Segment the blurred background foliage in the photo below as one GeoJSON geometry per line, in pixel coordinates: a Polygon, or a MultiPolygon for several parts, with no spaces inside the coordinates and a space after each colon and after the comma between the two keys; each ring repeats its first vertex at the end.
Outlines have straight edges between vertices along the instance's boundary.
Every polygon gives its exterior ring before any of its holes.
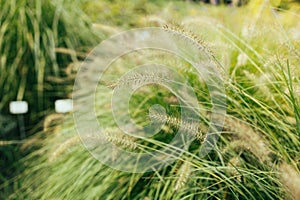
{"type": "MultiPolygon", "coordinates": [[[[1,184],[10,177],[19,172],[22,168],[22,163],[18,160],[27,152],[19,150],[19,145],[23,141],[15,141],[19,139],[18,124],[17,118],[9,114],[8,105],[10,101],[23,100],[27,101],[29,105],[29,113],[25,115],[25,128],[28,133],[32,134],[42,129],[43,123],[43,117],[48,113],[53,112],[55,99],[69,98],[72,87],[74,77],[70,68],[70,63],[75,63],[83,59],[91,48],[100,42],[104,35],[93,31],[91,20],[82,10],[80,1],[44,0],[0,0],[0,109],[0,180],[1,184]]],[[[0,191],[1,194],[6,193],[6,187],[9,191],[14,188],[1,186],[0,191]]],[[[0,199],[5,198],[0,194],[0,199]]]]}
{"type": "Polygon", "coordinates": [[[21,0],[14,0],[10,1],[2,0],[0,2],[1,11],[0,18],[0,67],[1,71],[0,78],[0,109],[1,113],[8,113],[8,102],[18,100],[25,100],[29,102],[30,110],[30,116],[28,116],[27,121],[30,125],[36,123],[39,118],[43,116],[52,109],[54,100],[63,98],[67,98],[72,88],[72,80],[68,78],[66,70],[69,64],[84,58],[89,49],[98,43],[103,35],[96,34],[91,28],[91,21],[81,9],[79,1],[21,0]]]}

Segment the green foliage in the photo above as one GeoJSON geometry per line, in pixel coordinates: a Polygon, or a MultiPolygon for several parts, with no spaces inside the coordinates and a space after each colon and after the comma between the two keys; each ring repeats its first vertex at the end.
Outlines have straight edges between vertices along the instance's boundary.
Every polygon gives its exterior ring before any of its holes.
{"type": "Polygon", "coordinates": [[[157,9],[165,3],[158,1],[154,1],[138,0],[124,1],[120,0],[108,1],[101,1],[101,2],[93,0],[82,0],[82,7],[85,12],[88,13],[92,20],[95,22],[108,25],[126,27],[124,28],[136,27],[140,24],[139,19],[145,16],[145,15],[149,15],[157,12],[157,9]]]}
{"type": "MultiPolygon", "coordinates": [[[[33,126],[39,125],[40,130],[40,117],[47,115],[45,114],[54,108],[54,100],[60,98],[66,98],[72,89],[73,77],[66,72],[68,64],[83,59],[89,49],[98,43],[103,35],[99,35],[93,32],[90,20],[81,9],[79,2],[70,1],[50,0],[0,0],[0,113],[8,114],[8,105],[10,101],[21,100],[25,100],[29,102],[29,114],[25,115],[26,128],[27,130],[33,126]]],[[[0,173],[1,193],[0,198],[5,199],[4,195],[12,192],[13,188],[11,183],[6,183],[7,179],[12,177],[17,174],[23,169],[22,164],[19,160],[24,153],[20,151],[18,142],[6,141],[9,139],[16,139],[19,135],[15,126],[16,118],[9,119],[9,117],[3,125],[1,119],[0,134],[0,173]]]]}
{"type": "MultiPolygon", "coordinates": [[[[56,120],[57,116],[49,116],[50,122],[45,123],[44,131],[29,139],[22,146],[23,150],[33,145],[37,150],[22,159],[26,169],[20,176],[15,177],[14,192],[5,198],[12,199],[181,199],[296,199],[299,195],[300,176],[299,103],[300,84],[299,55],[299,36],[292,31],[299,18],[287,12],[280,13],[280,18],[274,17],[274,12],[270,12],[270,6],[251,6],[232,11],[232,8],[197,7],[198,11],[188,6],[181,10],[176,19],[184,28],[174,28],[178,33],[195,42],[206,41],[206,48],[226,71],[224,75],[226,90],[227,111],[221,137],[217,144],[218,148],[204,158],[200,158],[197,153],[202,144],[201,137],[196,137],[189,150],[185,150],[183,155],[176,157],[176,161],[165,168],[152,172],[132,174],[115,170],[105,166],[92,157],[81,143],[71,114],[61,118],[61,124],[51,125],[51,119],[56,120]],[[202,40],[195,40],[196,36],[192,35],[189,30],[200,36],[202,40]]],[[[180,124],[186,127],[186,134],[190,134],[188,123],[181,123],[178,101],[170,91],[154,86],[140,88],[131,98],[129,109],[132,120],[145,127],[150,121],[148,111],[152,104],[162,104],[167,110],[166,123],[159,133],[150,140],[142,141],[118,132],[109,108],[113,88],[123,74],[138,64],[159,63],[174,67],[192,86],[199,101],[201,121],[201,131],[206,132],[210,120],[211,100],[205,83],[200,80],[192,66],[181,59],[167,53],[159,52],[139,51],[122,57],[120,62],[113,63],[97,90],[95,98],[98,120],[107,130],[108,141],[121,148],[132,151],[159,151],[159,146],[166,146],[168,141],[177,131],[180,124]]],[[[157,14],[161,21],[166,21],[172,17],[176,4],[169,4],[163,15],[157,14]]],[[[109,160],[115,152],[108,152],[107,157],[109,160]]],[[[163,120],[160,115],[154,116],[156,120],[163,120]]]]}
{"type": "Polygon", "coordinates": [[[0,18],[0,56],[0,68],[1,72],[0,77],[0,111],[7,112],[8,102],[15,100],[28,100],[31,112],[32,110],[31,120],[33,121],[38,114],[53,107],[53,101],[57,98],[63,98],[67,97],[68,89],[63,83],[67,81],[54,82],[53,80],[59,80],[67,76],[64,70],[70,62],[78,60],[77,52],[85,52],[100,39],[99,37],[91,31],[91,25],[89,20],[81,10],[79,3],[71,1],[29,0],[14,0],[10,1],[2,0],[0,2],[1,11],[0,18]]]}

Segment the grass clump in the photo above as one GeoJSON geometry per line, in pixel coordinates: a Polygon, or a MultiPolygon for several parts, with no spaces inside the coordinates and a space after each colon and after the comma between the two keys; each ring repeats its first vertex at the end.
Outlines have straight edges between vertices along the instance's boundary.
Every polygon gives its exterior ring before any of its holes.
{"type": "MultiPolygon", "coordinates": [[[[183,29],[191,30],[196,34],[203,37],[220,66],[224,69],[227,107],[224,126],[216,149],[203,158],[199,157],[198,152],[202,144],[201,137],[195,137],[195,141],[171,164],[162,169],[143,173],[128,173],[112,169],[95,160],[78,140],[77,132],[71,115],[65,115],[63,123],[52,129],[47,128],[52,134],[46,135],[42,132],[36,136],[38,149],[23,159],[27,167],[22,176],[16,178],[22,183],[8,198],[15,199],[170,199],[297,199],[299,194],[300,165],[299,114],[299,94],[296,89],[300,78],[300,71],[296,66],[300,62],[297,38],[292,39],[289,32],[292,23],[299,19],[287,13],[281,13],[282,18],[272,18],[272,9],[266,4],[256,13],[258,21],[252,21],[251,17],[256,8],[248,7],[232,12],[231,8],[210,8],[210,14],[199,10],[199,18],[185,16],[176,20],[181,22],[183,29]],[[244,13],[248,13],[242,22],[235,20],[244,13]]],[[[160,151],[159,147],[170,147],[170,151],[177,155],[175,149],[166,144],[178,130],[179,124],[185,127],[185,133],[205,131],[209,125],[212,106],[207,88],[190,64],[175,56],[162,52],[140,51],[123,56],[119,61],[112,64],[96,91],[95,99],[96,105],[95,110],[99,121],[107,130],[107,139],[118,147],[135,151],[160,151]],[[145,126],[150,123],[151,118],[164,123],[158,133],[147,141],[141,141],[118,132],[110,109],[113,90],[122,76],[134,66],[146,63],[162,63],[175,69],[193,86],[200,108],[198,113],[202,120],[196,130],[193,124],[183,123],[180,118],[178,99],[167,90],[158,86],[143,87],[134,93],[130,101],[129,111],[132,118],[138,125],[145,126]],[[150,107],[155,104],[164,105],[166,113],[148,112],[150,107]]],[[[106,152],[108,159],[119,156],[114,152],[106,152]]],[[[142,80],[146,77],[137,75],[133,78],[142,80]]],[[[190,38],[191,34],[181,31],[184,36],[190,38]]],[[[128,84],[138,80],[127,79],[128,84]]]]}
{"type": "MultiPolygon", "coordinates": [[[[53,109],[55,99],[67,98],[72,88],[72,84],[74,77],[70,69],[73,66],[67,67],[72,62],[77,62],[83,59],[86,55],[89,49],[98,43],[103,35],[96,34],[92,29],[92,25],[89,19],[81,9],[79,1],[41,0],[0,0],[0,112],[5,116],[9,112],[8,107],[10,101],[23,100],[29,102],[29,114],[25,114],[25,120],[26,130],[28,134],[35,133],[37,129],[41,129],[40,119],[53,109]],[[34,125],[35,129],[29,131],[34,125]]],[[[1,159],[0,166],[1,170],[0,174],[1,190],[0,198],[5,200],[5,195],[12,192],[13,188],[12,185],[7,183],[7,179],[19,173],[22,169],[22,163],[18,161],[27,151],[20,152],[20,146],[24,141],[14,141],[20,137],[16,130],[16,119],[12,117],[7,120],[9,125],[11,120],[12,129],[7,125],[1,126],[0,131],[0,149],[1,159]]]]}
{"type": "Polygon", "coordinates": [[[27,100],[29,103],[31,113],[30,118],[33,123],[40,114],[53,107],[54,100],[61,98],[66,98],[71,87],[67,88],[67,83],[71,81],[67,76],[65,69],[70,62],[74,62],[80,60],[90,48],[98,42],[100,37],[92,32],[90,20],[81,9],[78,1],[54,1],[44,0],[40,1],[36,0],[14,0],[10,1],[0,0],[1,11],[0,18],[0,67],[1,71],[0,78],[0,102],[0,111],[7,112],[8,102],[16,100],[27,100]],[[83,55],[79,53],[84,51],[83,55]]]}

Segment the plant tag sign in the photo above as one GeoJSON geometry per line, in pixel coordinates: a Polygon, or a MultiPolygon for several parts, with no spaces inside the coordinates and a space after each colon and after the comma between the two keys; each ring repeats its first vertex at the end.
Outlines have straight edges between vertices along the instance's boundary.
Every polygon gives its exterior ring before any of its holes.
{"type": "Polygon", "coordinates": [[[9,108],[10,113],[15,114],[24,114],[28,112],[28,103],[25,101],[12,101],[11,103],[10,101],[9,108]]]}
{"type": "Polygon", "coordinates": [[[72,111],[73,109],[73,103],[71,99],[63,99],[59,100],[56,100],[55,103],[55,111],[58,113],[67,113],[72,111]]]}

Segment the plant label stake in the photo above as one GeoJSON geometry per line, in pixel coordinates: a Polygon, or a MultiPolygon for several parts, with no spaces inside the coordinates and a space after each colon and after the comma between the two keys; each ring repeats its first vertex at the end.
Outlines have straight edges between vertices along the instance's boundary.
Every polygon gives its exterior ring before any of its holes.
{"type": "Polygon", "coordinates": [[[25,101],[11,101],[9,105],[9,110],[11,114],[13,114],[17,115],[19,128],[21,140],[22,139],[26,137],[24,122],[24,119],[23,114],[27,113],[28,111],[28,103],[25,101]]]}
{"type": "Polygon", "coordinates": [[[55,111],[58,113],[67,113],[72,111],[73,109],[73,103],[71,99],[63,99],[59,100],[56,100],[55,103],[55,111]]]}

